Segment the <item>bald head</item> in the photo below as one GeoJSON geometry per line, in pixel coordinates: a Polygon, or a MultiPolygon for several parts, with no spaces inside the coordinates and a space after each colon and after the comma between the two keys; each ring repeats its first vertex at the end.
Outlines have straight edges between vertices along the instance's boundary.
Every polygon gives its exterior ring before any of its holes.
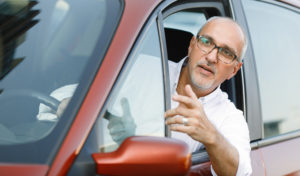
{"type": "Polygon", "coordinates": [[[246,36],[243,30],[239,24],[232,19],[227,17],[221,17],[217,16],[219,17],[213,17],[209,19],[208,20],[202,27],[199,31],[198,34],[202,34],[201,35],[207,31],[207,30],[211,30],[213,28],[215,31],[220,33],[220,35],[225,36],[230,40],[237,40],[235,41],[239,43],[239,51],[237,51],[239,60],[241,61],[244,57],[247,47],[247,43],[246,36]]]}

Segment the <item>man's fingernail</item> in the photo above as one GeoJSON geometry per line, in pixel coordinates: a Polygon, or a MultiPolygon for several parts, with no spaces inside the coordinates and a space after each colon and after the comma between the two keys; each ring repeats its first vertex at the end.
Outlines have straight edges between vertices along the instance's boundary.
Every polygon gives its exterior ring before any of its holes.
{"type": "Polygon", "coordinates": [[[170,130],[175,131],[175,125],[170,125],[169,128],[170,130]]]}
{"type": "Polygon", "coordinates": [[[191,88],[190,84],[187,84],[187,86],[190,90],[191,88]]]}
{"type": "Polygon", "coordinates": [[[169,125],[168,120],[166,120],[165,123],[167,125],[169,125]]]}

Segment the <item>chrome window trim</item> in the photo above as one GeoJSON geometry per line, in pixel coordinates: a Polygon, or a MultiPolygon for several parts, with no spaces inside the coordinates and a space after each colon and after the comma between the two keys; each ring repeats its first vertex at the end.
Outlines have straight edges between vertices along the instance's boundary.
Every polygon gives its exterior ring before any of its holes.
{"type": "Polygon", "coordinates": [[[236,20],[235,14],[233,10],[232,0],[229,0],[230,11],[233,19],[236,20]]]}
{"type": "MultiPolygon", "coordinates": [[[[167,49],[165,40],[165,36],[163,24],[163,19],[161,11],[158,13],[157,20],[158,34],[159,36],[160,44],[162,59],[161,58],[162,64],[163,77],[164,89],[164,95],[165,101],[164,99],[165,105],[165,110],[167,110],[171,108],[171,99],[170,90],[169,73],[168,60],[167,49]]],[[[171,132],[169,128],[169,126],[165,125],[165,137],[171,137],[171,132]]]]}
{"type": "Polygon", "coordinates": [[[219,11],[222,16],[225,16],[226,13],[225,13],[223,4],[220,2],[187,2],[185,3],[180,5],[176,5],[175,7],[170,6],[170,8],[165,9],[163,13],[163,17],[164,19],[168,16],[176,12],[186,9],[204,8],[215,8],[219,11]]]}
{"type": "Polygon", "coordinates": [[[255,149],[267,146],[278,143],[293,139],[298,138],[300,137],[300,130],[296,130],[298,131],[295,131],[287,133],[272,137],[266,138],[262,140],[256,141],[251,143],[251,148],[254,149],[255,149]]]}

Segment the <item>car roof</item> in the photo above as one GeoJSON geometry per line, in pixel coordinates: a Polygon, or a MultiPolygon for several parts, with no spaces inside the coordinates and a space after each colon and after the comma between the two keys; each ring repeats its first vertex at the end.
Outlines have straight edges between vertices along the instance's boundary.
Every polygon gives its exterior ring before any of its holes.
{"type": "Polygon", "coordinates": [[[300,1],[298,0],[279,0],[282,2],[286,3],[295,7],[300,8],[300,1]]]}

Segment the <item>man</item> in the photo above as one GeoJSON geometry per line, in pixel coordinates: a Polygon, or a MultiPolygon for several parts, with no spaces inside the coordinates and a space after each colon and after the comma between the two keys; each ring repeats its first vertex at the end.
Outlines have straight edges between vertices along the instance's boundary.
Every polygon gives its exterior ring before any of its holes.
{"type": "Polygon", "coordinates": [[[212,173],[219,175],[251,175],[250,152],[249,133],[248,128],[242,113],[228,100],[227,95],[220,90],[220,84],[224,81],[233,77],[242,66],[241,60],[244,54],[247,45],[245,36],[240,26],[231,19],[222,17],[214,17],[207,21],[199,32],[197,36],[192,38],[188,50],[188,57],[184,59],[177,64],[173,63],[169,63],[171,88],[173,86],[172,108],[165,113],[166,123],[172,131],[172,137],[186,141],[189,144],[191,151],[197,150],[200,146],[199,142],[204,145],[212,163],[212,173]]]}

